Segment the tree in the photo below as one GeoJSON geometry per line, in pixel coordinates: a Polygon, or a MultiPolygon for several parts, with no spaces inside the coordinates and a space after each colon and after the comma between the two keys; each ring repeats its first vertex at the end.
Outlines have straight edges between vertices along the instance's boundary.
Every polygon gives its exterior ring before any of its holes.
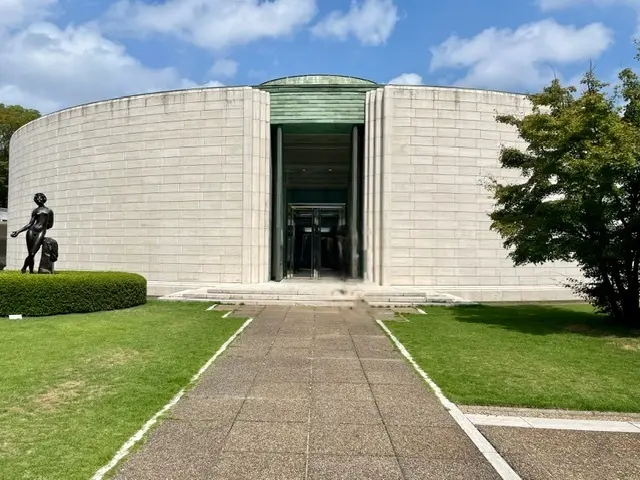
{"type": "Polygon", "coordinates": [[[40,113],[37,110],[27,109],[17,105],[6,105],[0,103],[0,207],[6,207],[7,203],[8,185],[8,177],[9,143],[11,137],[16,130],[27,123],[39,117],[40,113]]]}
{"type": "Polygon", "coordinates": [[[502,168],[519,170],[523,177],[520,182],[507,183],[492,179],[490,186],[496,205],[490,216],[492,223],[491,228],[500,234],[515,265],[536,264],[553,261],[573,261],[580,267],[585,280],[569,279],[566,284],[618,324],[633,327],[640,327],[640,81],[630,68],[619,73],[619,83],[612,93],[607,93],[608,85],[598,81],[592,69],[583,76],[580,93],[575,87],[563,87],[557,79],[541,92],[527,96],[534,108],[531,113],[521,118],[511,115],[499,116],[496,121],[514,126],[528,146],[524,151],[514,148],[502,148],[499,158],[502,168]]]}

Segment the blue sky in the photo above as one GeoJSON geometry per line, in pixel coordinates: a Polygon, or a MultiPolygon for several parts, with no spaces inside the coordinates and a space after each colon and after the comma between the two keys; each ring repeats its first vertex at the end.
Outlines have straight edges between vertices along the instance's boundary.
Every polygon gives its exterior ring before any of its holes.
{"type": "Polygon", "coordinates": [[[148,91],[202,86],[254,84],[282,76],[309,73],[329,73],[359,76],[383,83],[450,85],[524,92],[539,89],[556,75],[566,82],[575,83],[592,60],[600,77],[611,81],[621,67],[635,66],[633,37],[639,29],[640,0],[451,0],[447,2],[423,0],[5,0],[0,0],[0,103],[19,104],[40,109],[43,113],[75,104],[148,91]]]}

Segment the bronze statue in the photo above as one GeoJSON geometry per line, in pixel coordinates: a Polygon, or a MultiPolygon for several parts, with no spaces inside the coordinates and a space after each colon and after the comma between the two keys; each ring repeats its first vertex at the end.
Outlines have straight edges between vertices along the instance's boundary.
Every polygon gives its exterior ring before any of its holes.
{"type": "Polygon", "coordinates": [[[58,245],[56,240],[49,237],[45,237],[42,248],[42,253],[38,271],[38,273],[45,274],[51,274],[55,273],[54,264],[57,260],[58,256],[58,245]]]}
{"type": "MultiPolygon", "coordinates": [[[[26,269],[29,268],[29,272],[33,274],[35,260],[35,256],[45,241],[45,237],[47,230],[53,227],[54,219],[54,215],[52,210],[45,206],[47,199],[43,193],[36,193],[34,197],[34,202],[38,205],[32,212],[31,219],[28,224],[21,229],[10,234],[14,238],[26,230],[26,240],[28,253],[21,271],[22,273],[26,273],[26,269]]],[[[56,258],[57,261],[57,247],[56,250],[56,258]]]]}

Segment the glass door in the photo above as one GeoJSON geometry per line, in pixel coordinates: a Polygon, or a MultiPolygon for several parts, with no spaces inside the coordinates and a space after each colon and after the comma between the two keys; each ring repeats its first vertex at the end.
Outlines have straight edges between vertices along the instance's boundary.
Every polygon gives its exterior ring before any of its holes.
{"type": "Polygon", "coordinates": [[[339,248],[340,231],[346,231],[344,205],[297,205],[293,204],[288,206],[287,215],[287,229],[285,269],[287,278],[307,278],[316,279],[326,277],[341,277],[341,254],[345,252],[339,248]]]}
{"type": "Polygon", "coordinates": [[[296,237],[296,218],[291,207],[289,206],[287,214],[287,235],[285,245],[286,250],[285,265],[284,272],[285,270],[285,278],[293,278],[294,272],[296,237]]]}
{"type": "Polygon", "coordinates": [[[317,269],[318,277],[337,277],[340,270],[340,255],[338,229],[340,225],[340,209],[336,208],[325,207],[317,209],[315,213],[317,225],[317,269]]]}
{"type": "Polygon", "coordinates": [[[321,264],[322,256],[321,247],[322,243],[322,239],[320,217],[318,208],[313,208],[311,211],[312,219],[311,230],[312,246],[311,259],[312,277],[315,279],[319,278],[319,269],[321,264]]]}
{"type": "Polygon", "coordinates": [[[286,278],[314,278],[314,249],[315,244],[313,224],[313,210],[308,208],[304,208],[297,205],[290,205],[288,209],[287,222],[288,228],[286,252],[287,252],[286,263],[286,278]]]}

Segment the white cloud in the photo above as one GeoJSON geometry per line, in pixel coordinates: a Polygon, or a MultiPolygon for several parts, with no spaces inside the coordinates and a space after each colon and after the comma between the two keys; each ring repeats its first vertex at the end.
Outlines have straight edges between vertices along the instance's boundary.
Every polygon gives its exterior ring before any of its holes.
{"type": "Polygon", "coordinates": [[[226,78],[235,76],[237,72],[238,68],[238,62],[228,59],[218,59],[213,65],[210,69],[209,72],[212,76],[217,77],[224,77],[226,78]]]}
{"type": "Polygon", "coordinates": [[[21,105],[25,107],[38,109],[42,113],[54,111],[60,108],[61,106],[57,100],[46,97],[38,96],[22,89],[16,85],[0,85],[0,103],[3,103],[7,105],[21,105]]]}
{"type": "Polygon", "coordinates": [[[537,2],[542,11],[548,11],[559,10],[582,5],[589,4],[601,7],[605,7],[617,5],[626,5],[636,7],[640,7],[640,0],[538,0],[537,2]]]}
{"type": "MultiPolygon", "coordinates": [[[[179,88],[189,88],[201,86],[223,86],[221,82],[212,80],[202,85],[183,77],[174,68],[149,68],[127,53],[125,46],[104,37],[95,25],[69,26],[64,29],[43,20],[50,17],[55,7],[59,7],[57,0],[0,0],[0,95],[0,103],[21,105],[47,113],[57,109],[77,104],[132,94],[179,88]]],[[[229,60],[216,64],[219,75],[230,74],[238,65],[229,60]]],[[[213,79],[217,76],[210,72],[213,79]]]]}
{"type": "Polygon", "coordinates": [[[415,73],[404,73],[390,80],[388,84],[397,85],[422,85],[423,81],[422,77],[415,73]]]}
{"type": "Polygon", "coordinates": [[[16,28],[22,25],[26,22],[44,18],[50,14],[49,7],[57,3],[57,0],[0,0],[0,31],[6,28],[16,28]]]}
{"type": "Polygon", "coordinates": [[[198,86],[205,87],[223,87],[226,85],[225,84],[219,81],[215,80],[212,80],[210,81],[198,86]]]}
{"type": "Polygon", "coordinates": [[[634,10],[637,18],[637,26],[633,36],[640,36],[640,0],[537,0],[538,5],[542,11],[555,11],[577,7],[592,6],[604,8],[609,7],[627,7],[634,10]]]}
{"type": "Polygon", "coordinates": [[[266,2],[259,0],[171,0],[149,3],[137,0],[120,0],[111,9],[106,24],[110,29],[135,34],[158,34],[175,36],[202,48],[213,49],[222,49],[235,45],[246,44],[260,39],[284,37],[290,35],[298,28],[311,22],[317,11],[316,0],[273,0],[266,2]]]}
{"type": "Polygon", "coordinates": [[[581,28],[571,25],[561,25],[551,19],[523,25],[514,30],[490,28],[471,38],[460,38],[454,35],[439,45],[431,49],[432,56],[430,71],[442,69],[467,69],[466,75],[455,83],[460,86],[501,89],[526,89],[539,87],[553,77],[554,73],[553,69],[564,65],[596,58],[606,50],[613,42],[613,32],[600,23],[594,23],[581,28]]]}
{"type": "Polygon", "coordinates": [[[196,86],[195,82],[184,78],[173,68],[155,69],[146,67],[127,53],[125,47],[103,37],[97,29],[86,26],[60,28],[50,23],[35,23],[12,35],[0,36],[0,103],[17,103],[46,112],[66,106],[130,94],[161,90],[196,86]]]}
{"type": "Polygon", "coordinates": [[[384,44],[391,35],[399,19],[398,9],[393,0],[352,0],[350,8],[347,12],[341,11],[334,11],[330,13],[312,28],[312,33],[318,37],[333,38],[343,41],[352,36],[359,40],[361,44],[374,46],[384,44]]]}

